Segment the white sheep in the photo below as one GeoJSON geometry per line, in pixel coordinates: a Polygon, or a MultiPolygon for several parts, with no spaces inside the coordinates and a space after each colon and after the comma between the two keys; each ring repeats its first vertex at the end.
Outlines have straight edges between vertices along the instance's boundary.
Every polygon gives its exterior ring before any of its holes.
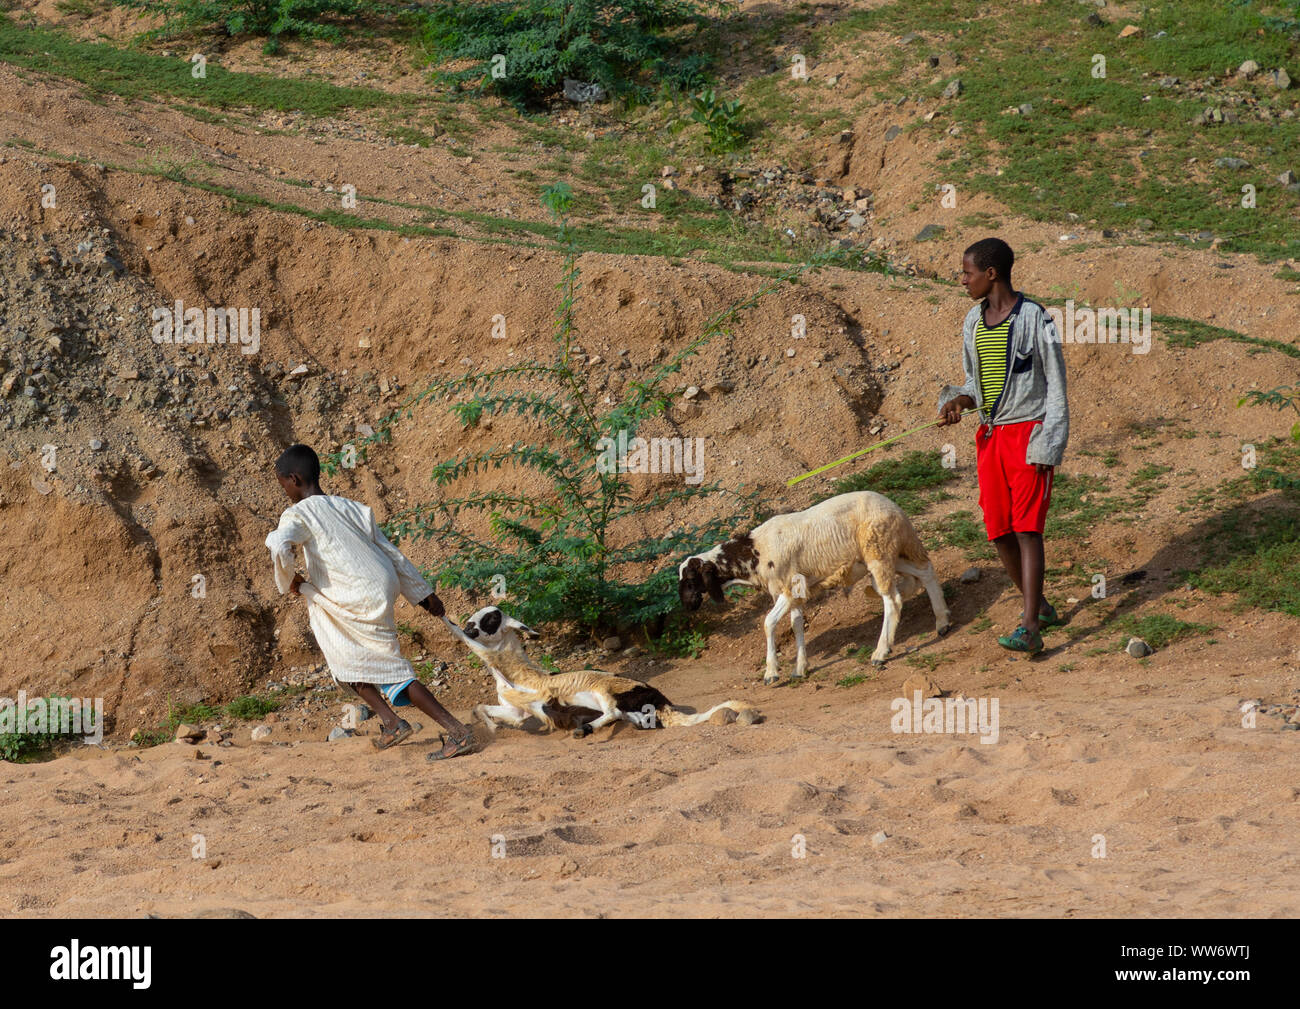
{"type": "Polygon", "coordinates": [[[722,590],[730,584],[748,584],[765,589],[775,602],[764,621],[767,646],[765,684],[779,680],[774,633],[779,622],[789,611],[797,648],[795,678],[807,675],[803,606],[813,589],[842,586],[846,594],[855,583],[867,575],[885,605],[881,634],[871,662],[881,667],[893,646],[903,600],[924,585],[936,618],[937,634],[946,634],[951,617],[927,553],[905,513],[893,502],[878,493],[863,491],[834,496],[801,512],[775,516],[751,531],[683,561],[679,568],[679,595],[685,609],[698,610],[705,592],[719,604],[726,600],[722,590]]]}

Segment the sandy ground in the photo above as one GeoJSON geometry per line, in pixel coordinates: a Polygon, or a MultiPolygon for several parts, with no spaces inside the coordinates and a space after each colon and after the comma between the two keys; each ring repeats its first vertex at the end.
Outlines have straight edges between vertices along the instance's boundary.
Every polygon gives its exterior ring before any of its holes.
{"type": "Polygon", "coordinates": [[[1225,663],[1209,647],[1201,657],[1163,653],[1138,675],[1060,675],[1043,661],[1004,660],[984,674],[950,673],[942,686],[999,702],[998,739],[890,732],[898,662],[879,681],[845,689],[831,684],[853,661],[829,657],[808,684],[766,689],[748,673],[727,675],[706,662],[687,663],[655,680],[675,700],[700,706],[730,696],[762,706],[767,721],[751,727],[710,725],[649,733],[623,727],[582,741],[505,729],[478,753],[439,765],[424,760],[436,738],[429,728],[395,750],[376,754],[367,741],[251,743],[245,728],[232,749],[170,744],[142,751],[87,748],[43,765],[4,765],[0,887],[19,916],[180,916],[234,908],[258,916],[513,915],[536,916],[1293,916],[1300,912],[1294,839],[1300,824],[1300,790],[1284,768],[1294,767],[1296,736],[1271,717],[1243,729],[1237,696],[1283,690],[1294,674],[1278,654],[1225,663]]]}

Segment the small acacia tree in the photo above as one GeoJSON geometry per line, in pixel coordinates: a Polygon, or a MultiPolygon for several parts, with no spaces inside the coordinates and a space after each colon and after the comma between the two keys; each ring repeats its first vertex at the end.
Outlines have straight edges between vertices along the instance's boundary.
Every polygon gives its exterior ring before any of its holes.
{"type": "MultiPolygon", "coordinates": [[[[1271,406],[1281,411],[1290,410],[1300,416],[1300,385],[1277,387],[1271,390],[1249,390],[1237,403],[1238,407],[1246,404],[1271,406]]],[[[1275,488],[1300,492],[1300,478],[1266,467],[1257,474],[1258,479],[1275,488]]],[[[1290,439],[1300,443],[1300,420],[1290,428],[1290,439]]]]}
{"type": "MultiPolygon", "coordinates": [[[[757,516],[757,495],[730,491],[714,483],[673,487],[638,498],[627,473],[602,464],[609,440],[633,439],[641,426],[666,411],[672,391],[666,384],[690,357],[768,293],[822,262],[823,256],[784,271],[751,295],[713,316],[700,333],[638,381],[628,382],[620,402],[607,408],[598,403],[574,362],[575,304],[579,273],[565,218],[571,199],[570,188],[562,184],[545,189],[542,201],[557,219],[560,241],[566,248],[555,327],[555,357],[551,363],[528,361],[431,383],[354,447],[361,460],[374,442],[391,438],[393,426],[428,401],[443,400],[466,428],[493,414],[535,419],[546,439],[542,444],[510,443],[440,461],[433,466],[432,481],[439,490],[451,490],[474,475],[506,467],[533,472],[549,489],[534,496],[515,489],[471,490],[416,505],[393,516],[384,526],[393,539],[432,538],[451,552],[440,560],[437,584],[458,587],[484,599],[505,597],[509,609],[525,621],[572,621],[593,632],[641,626],[662,627],[663,618],[677,607],[675,564],[686,555],[727,535],[736,523],[757,516]],[[675,528],[670,509],[699,497],[719,497],[724,503],[718,518],[703,524],[675,528]],[[477,533],[466,526],[468,516],[479,516],[477,533]],[[645,535],[643,526],[662,531],[645,535]]],[[[328,473],[338,469],[341,453],[325,460],[328,473]]]]}
{"type": "Polygon", "coordinates": [[[472,68],[438,74],[441,79],[460,83],[472,80],[518,105],[533,103],[558,90],[566,77],[599,83],[610,93],[634,100],[648,95],[651,83],[687,89],[703,85],[709,61],[701,52],[687,53],[683,47],[694,29],[707,25],[709,14],[731,10],[732,0],[513,0],[468,4],[454,0],[444,0],[422,11],[424,42],[438,60],[474,60],[472,68]]]}

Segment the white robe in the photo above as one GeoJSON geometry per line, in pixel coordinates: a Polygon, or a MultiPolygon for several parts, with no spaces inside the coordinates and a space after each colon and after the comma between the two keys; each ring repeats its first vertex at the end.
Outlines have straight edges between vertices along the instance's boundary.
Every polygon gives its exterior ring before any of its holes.
{"type": "Polygon", "coordinates": [[[414,565],[382,534],[368,506],[339,496],[316,494],[288,507],[282,514],[279,525],[265,540],[272,555],[276,585],[281,594],[288,593],[296,566],[294,546],[302,546],[307,581],[299,589],[307,602],[310,625],[334,679],[341,683],[388,684],[407,680],[415,676],[410,664],[400,653],[393,607],[399,593],[415,605],[433,592],[414,565]]]}

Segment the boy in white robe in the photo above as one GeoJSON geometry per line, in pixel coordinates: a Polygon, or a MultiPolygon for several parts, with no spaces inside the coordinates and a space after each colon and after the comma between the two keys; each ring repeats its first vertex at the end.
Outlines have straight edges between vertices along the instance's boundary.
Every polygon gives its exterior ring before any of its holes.
{"type": "Polygon", "coordinates": [[[427,755],[431,761],[469,753],[474,747],[473,730],[456,720],[415,677],[411,665],[400,653],[393,609],[398,593],[438,618],[445,614],[444,606],[413,564],[383,535],[367,505],[324,493],[319,484],[320,466],[317,454],[309,446],[298,444],[286,449],[275,465],[276,478],[293,504],[283,512],[278,527],[265,539],[273,560],[276,585],[281,594],[291,592],[307,598],[310,625],[334,679],[355,691],[381,718],[384,727],[374,745],[381,750],[405,740],[416,730],[389,707],[412,704],[447,729],[442,748],[427,755]],[[298,574],[294,548],[301,546],[307,575],[298,574]]]}

